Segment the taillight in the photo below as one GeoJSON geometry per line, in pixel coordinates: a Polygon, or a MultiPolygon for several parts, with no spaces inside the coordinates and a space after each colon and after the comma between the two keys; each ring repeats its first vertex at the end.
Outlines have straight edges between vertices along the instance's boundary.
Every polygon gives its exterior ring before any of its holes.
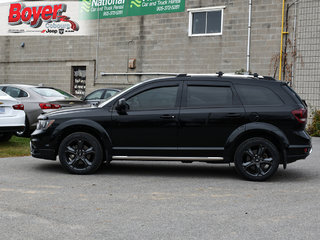
{"type": "Polygon", "coordinates": [[[57,109],[61,108],[61,105],[57,104],[45,103],[39,103],[40,108],[43,109],[57,109]]]}
{"type": "Polygon", "coordinates": [[[24,105],[22,104],[18,104],[11,106],[14,108],[12,109],[19,110],[24,110],[24,105]]]}
{"type": "Polygon", "coordinates": [[[307,121],[307,110],[303,108],[295,110],[294,110],[291,112],[295,118],[296,118],[299,123],[306,123],[307,121]]]}

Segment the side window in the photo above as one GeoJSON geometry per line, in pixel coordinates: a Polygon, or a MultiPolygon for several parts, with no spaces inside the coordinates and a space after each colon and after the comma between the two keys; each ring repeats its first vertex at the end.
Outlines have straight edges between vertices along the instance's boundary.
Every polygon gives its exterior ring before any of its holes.
{"type": "Polygon", "coordinates": [[[284,103],[283,102],[278,95],[268,88],[260,86],[241,85],[237,85],[237,89],[241,99],[244,105],[281,105],[284,103]]]}
{"type": "Polygon", "coordinates": [[[126,101],[129,106],[129,110],[140,110],[163,109],[171,109],[175,107],[177,97],[178,87],[179,86],[171,86],[169,87],[160,87],[147,90],[136,95],[130,98],[126,101]]]}
{"type": "Polygon", "coordinates": [[[15,98],[28,97],[28,94],[24,91],[18,88],[12,87],[7,87],[6,89],[6,93],[12,97],[15,98]]]}
{"type": "Polygon", "coordinates": [[[107,99],[111,97],[117,93],[117,91],[111,90],[107,90],[104,95],[103,98],[103,99],[107,99]]]}
{"type": "Polygon", "coordinates": [[[187,107],[202,107],[221,106],[225,106],[232,105],[232,101],[233,97],[232,91],[230,87],[210,86],[190,86],[190,84],[187,88],[187,107]]]}
{"type": "Polygon", "coordinates": [[[104,90],[98,90],[90,94],[86,97],[86,100],[88,100],[101,99],[101,97],[104,92],[104,90]]]}

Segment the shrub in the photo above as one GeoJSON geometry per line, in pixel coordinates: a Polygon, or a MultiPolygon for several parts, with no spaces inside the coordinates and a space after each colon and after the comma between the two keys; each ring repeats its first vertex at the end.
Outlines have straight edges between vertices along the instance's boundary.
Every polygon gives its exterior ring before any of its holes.
{"type": "Polygon", "coordinates": [[[320,137],[320,110],[315,110],[313,113],[312,123],[308,126],[307,130],[308,132],[311,136],[320,137]]]}

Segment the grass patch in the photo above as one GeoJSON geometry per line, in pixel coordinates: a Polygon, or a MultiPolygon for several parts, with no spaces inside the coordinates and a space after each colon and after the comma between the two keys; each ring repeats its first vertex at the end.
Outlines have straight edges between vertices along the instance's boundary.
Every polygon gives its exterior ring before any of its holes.
{"type": "Polygon", "coordinates": [[[25,138],[13,136],[8,142],[0,142],[0,158],[9,157],[25,156],[29,156],[30,154],[30,138],[25,138]]]}

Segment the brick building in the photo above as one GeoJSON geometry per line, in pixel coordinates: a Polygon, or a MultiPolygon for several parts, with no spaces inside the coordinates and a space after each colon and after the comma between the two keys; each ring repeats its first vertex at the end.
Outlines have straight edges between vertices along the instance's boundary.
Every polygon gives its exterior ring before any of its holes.
{"type": "MultiPolygon", "coordinates": [[[[247,69],[249,0],[185,0],[184,11],[180,12],[88,20],[94,34],[89,36],[53,36],[49,37],[37,36],[0,36],[0,83],[18,83],[37,84],[41,83],[66,90],[70,92],[75,92],[75,80],[80,78],[84,81],[86,94],[97,88],[110,87],[122,88],[148,78],[156,77],[155,73],[214,73],[218,71],[229,73],[247,69]],[[131,67],[130,59],[135,59],[135,67],[131,67]],[[142,74],[153,73],[151,76],[142,74]]],[[[307,101],[311,106],[320,108],[320,81],[318,77],[320,52],[320,34],[319,23],[320,0],[287,0],[285,6],[284,31],[289,33],[284,35],[283,49],[286,60],[283,64],[282,79],[292,82],[294,87],[307,101]]],[[[279,76],[279,58],[281,35],[282,9],[282,0],[252,0],[252,14],[250,52],[250,71],[264,75],[279,76]]]]}

